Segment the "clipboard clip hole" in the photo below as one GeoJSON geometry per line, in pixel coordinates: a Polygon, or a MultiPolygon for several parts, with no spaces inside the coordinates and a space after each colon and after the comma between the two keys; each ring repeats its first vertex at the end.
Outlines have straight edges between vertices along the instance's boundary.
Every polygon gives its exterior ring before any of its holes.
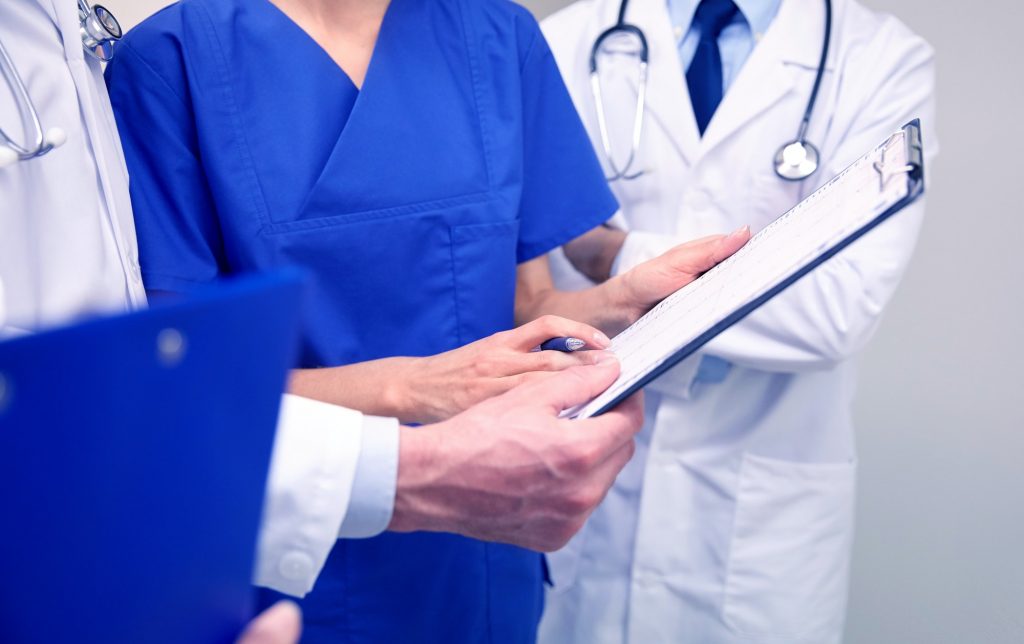
{"type": "Polygon", "coordinates": [[[168,328],[161,331],[157,337],[157,352],[159,361],[166,367],[174,367],[181,363],[186,352],[187,344],[186,338],[179,330],[172,328],[168,328]]]}
{"type": "Polygon", "coordinates": [[[9,384],[9,380],[6,374],[0,371],[0,414],[4,413],[8,407],[11,396],[10,394],[11,388],[9,384]]]}

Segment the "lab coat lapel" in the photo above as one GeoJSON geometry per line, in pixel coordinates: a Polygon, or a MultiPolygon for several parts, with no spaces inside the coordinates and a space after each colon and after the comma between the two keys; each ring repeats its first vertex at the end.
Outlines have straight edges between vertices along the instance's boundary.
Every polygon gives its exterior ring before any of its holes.
{"type": "MultiPolygon", "coordinates": [[[[701,147],[702,156],[727,139],[754,118],[771,107],[788,94],[795,90],[801,68],[815,70],[819,62],[823,36],[824,8],[822,2],[815,0],[783,0],[777,16],[761,40],[756,46],[724,97],[705,133],[701,147]]],[[[795,137],[798,123],[793,122],[793,133],[795,137]]]]}
{"type": "Polygon", "coordinates": [[[360,154],[367,152],[361,134],[373,129],[381,114],[394,114],[395,105],[388,103],[394,94],[387,71],[388,67],[401,63],[394,61],[389,40],[392,36],[395,7],[395,2],[387,10],[362,85],[357,94],[328,159],[300,211],[332,211],[353,196],[348,184],[338,182],[340,177],[353,177],[353,166],[358,167],[360,154]],[[382,100],[385,106],[380,106],[382,100]]]}
{"type": "Polygon", "coordinates": [[[54,0],[51,5],[42,4],[51,14],[59,31],[64,48],[65,56],[81,105],[83,123],[96,165],[97,179],[126,279],[126,292],[132,307],[143,307],[147,302],[140,275],[135,225],[128,187],[128,175],[112,109],[99,63],[86,56],[81,38],[79,14],[76,3],[54,0]]]}
{"type": "MultiPolygon", "coordinates": [[[[694,116],[683,69],[680,62],[666,0],[639,0],[630,4],[626,16],[626,21],[635,24],[643,30],[647,37],[650,50],[647,108],[650,120],[664,131],[674,148],[684,160],[691,164],[696,161],[700,153],[701,139],[694,116]]],[[[617,8],[619,3],[612,1],[613,5],[617,8]]]]}

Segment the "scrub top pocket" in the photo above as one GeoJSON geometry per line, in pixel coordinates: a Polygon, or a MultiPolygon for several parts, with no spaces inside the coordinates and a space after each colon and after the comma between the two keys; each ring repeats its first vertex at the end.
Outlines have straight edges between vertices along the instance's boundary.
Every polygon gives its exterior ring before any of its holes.
{"type": "Polygon", "coordinates": [[[310,291],[305,304],[306,325],[301,368],[332,366],[397,355],[417,356],[439,353],[457,347],[459,334],[447,220],[448,212],[431,212],[416,215],[380,218],[339,217],[317,221],[315,228],[263,235],[262,242],[282,265],[300,265],[310,274],[310,291]],[[395,296],[400,289],[404,297],[395,296]]]}
{"type": "Polygon", "coordinates": [[[514,323],[514,309],[510,304],[514,302],[515,294],[519,220],[510,220],[491,223],[454,226],[450,229],[452,270],[456,305],[459,344],[466,344],[490,335],[497,328],[511,328],[514,323]]]}
{"type": "Polygon", "coordinates": [[[737,634],[751,637],[798,638],[802,641],[817,641],[840,628],[845,607],[847,590],[845,583],[852,537],[855,471],[856,463],[798,463],[757,456],[747,453],[742,463],[724,598],[723,620],[737,634]]]}

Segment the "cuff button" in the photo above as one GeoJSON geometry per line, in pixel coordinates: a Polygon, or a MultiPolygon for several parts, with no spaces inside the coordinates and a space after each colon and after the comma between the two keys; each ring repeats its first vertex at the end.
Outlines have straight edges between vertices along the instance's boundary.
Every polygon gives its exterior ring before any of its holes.
{"type": "Polygon", "coordinates": [[[302,552],[294,551],[288,553],[283,556],[279,563],[279,571],[282,576],[289,580],[295,581],[309,577],[313,573],[314,563],[312,559],[308,554],[302,552]]]}

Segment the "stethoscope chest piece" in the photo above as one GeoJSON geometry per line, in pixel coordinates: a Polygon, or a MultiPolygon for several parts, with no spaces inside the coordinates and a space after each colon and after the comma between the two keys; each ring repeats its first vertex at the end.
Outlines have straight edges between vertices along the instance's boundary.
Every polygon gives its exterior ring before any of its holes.
{"type": "MultiPolygon", "coordinates": [[[[640,28],[625,22],[628,0],[621,0],[616,23],[598,36],[592,46],[590,57],[590,78],[601,141],[607,163],[612,172],[607,181],[628,180],[642,176],[643,171],[633,171],[632,167],[638,156],[643,126],[649,56],[649,50],[646,37],[640,28]],[[614,37],[628,35],[638,42],[637,54],[640,61],[637,98],[631,149],[623,165],[619,166],[614,158],[605,114],[600,77],[598,71],[598,56],[604,43],[614,37]]],[[[796,138],[779,149],[773,160],[776,174],[784,180],[796,182],[805,180],[818,170],[820,163],[820,151],[806,139],[825,71],[829,53],[832,27],[832,0],[824,0],[825,10],[824,32],[820,59],[817,68],[812,89],[802,117],[796,138]]]]}
{"type": "Polygon", "coordinates": [[[123,31],[118,21],[109,10],[100,5],[89,6],[88,2],[79,0],[79,11],[81,22],[81,34],[85,51],[100,61],[107,62],[113,58],[114,46],[123,36],[123,31]]]}
{"type": "MultiPolygon", "coordinates": [[[[27,89],[6,49],[0,41],[0,75],[12,89],[18,110],[31,127],[30,139],[27,143],[19,144],[0,127],[0,169],[19,161],[26,161],[44,156],[54,149],[64,144],[67,138],[66,132],[57,126],[44,130],[39,111],[33,103],[27,89]]],[[[85,0],[78,0],[78,14],[80,22],[80,33],[85,51],[91,56],[103,62],[111,60],[114,54],[114,46],[123,36],[122,28],[110,11],[99,5],[92,6],[85,0]]]]}
{"type": "Polygon", "coordinates": [[[819,166],[820,154],[816,147],[807,141],[797,140],[780,148],[774,159],[775,171],[780,178],[790,181],[801,181],[808,178],[816,172],[819,166]]]}

